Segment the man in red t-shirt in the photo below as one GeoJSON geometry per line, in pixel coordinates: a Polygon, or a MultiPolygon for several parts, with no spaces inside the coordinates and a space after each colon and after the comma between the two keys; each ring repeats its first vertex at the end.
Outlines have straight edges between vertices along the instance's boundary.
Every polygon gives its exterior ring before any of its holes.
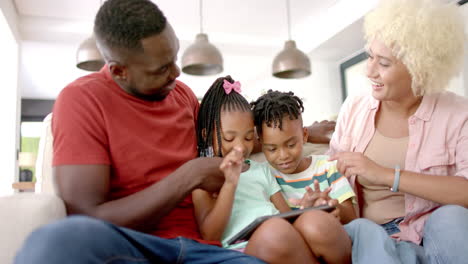
{"type": "Polygon", "coordinates": [[[195,126],[198,109],[198,101],[188,86],[176,80],[181,72],[176,64],[179,43],[171,26],[156,5],[146,0],[108,0],[101,7],[96,17],[94,30],[99,48],[107,63],[101,71],[78,79],[69,85],[60,93],[53,110],[52,130],[54,137],[54,155],[53,164],[60,197],[64,200],[69,215],[81,214],[87,216],[73,216],[43,227],[32,234],[16,258],[16,263],[105,263],[115,261],[170,263],[174,262],[233,263],[263,263],[254,257],[219,247],[219,241],[202,241],[194,217],[191,191],[196,188],[217,192],[225,179],[219,168],[221,158],[197,158],[195,126]]]}
{"type": "Polygon", "coordinates": [[[81,214],[87,216],[73,216],[46,226],[34,232],[28,239],[16,259],[16,263],[74,263],[143,262],[168,263],[177,262],[218,263],[263,263],[257,259],[239,252],[221,248],[218,241],[202,241],[195,220],[190,192],[198,187],[215,193],[221,186],[225,178],[219,169],[221,158],[197,158],[195,126],[198,109],[198,101],[188,86],[176,80],[181,72],[176,64],[179,43],[171,26],[156,5],[147,0],[107,0],[96,15],[94,30],[99,48],[107,63],[101,71],[78,79],[63,89],[56,102],[53,112],[52,128],[54,137],[54,157],[53,164],[60,197],[64,200],[69,215],[81,214]]]}

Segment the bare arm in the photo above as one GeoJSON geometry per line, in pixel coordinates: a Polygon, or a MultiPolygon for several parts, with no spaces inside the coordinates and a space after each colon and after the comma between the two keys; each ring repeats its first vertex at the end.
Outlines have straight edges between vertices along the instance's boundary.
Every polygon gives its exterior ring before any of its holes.
{"type": "MultiPolygon", "coordinates": [[[[468,181],[466,178],[457,176],[440,176],[418,173],[407,171],[401,171],[399,186],[399,191],[442,204],[454,204],[468,207],[468,181]]],[[[338,160],[337,168],[344,175],[348,177],[355,174],[365,178],[372,183],[389,187],[393,187],[394,175],[394,169],[382,167],[366,157],[362,153],[354,152],[342,152],[334,155],[329,159],[334,160],[338,160]]]]}
{"type": "Polygon", "coordinates": [[[308,131],[308,138],[307,142],[319,144],[328,144],[330,141],[331,136],[333,133],[335,129],[336,123],[335,121],[330,121],[324,120],[320,122],[315,122],[311,125],[307,127],[308,131]]]}
{"type": "Polygon", "coordinates": [[[199,158],[186,163],[162,180],[139,192],[116,200],[109,200],[110,184],[110,167],[106,165],[67,165],[54,167],[54,172],[57,182],[60,197],[64,200],[68,214],[84,214],[108,221],[121,226],[142,230],[151,223],[155,223],[169,212],[195,188],[201,188],[211,191],[218,190],[224,181],[224,177],[218,167],[222,159],[217,158],[199,158]]]}
{"type": "Polygon", "coordinates": [[[271,201],[280,212],[281,213],[286,212],[291,210],[280,191],[272,195],[270,198],[271,201]]]}
{"type": "Polygon", "coordinates": [[[195,213],[200,232],[203,238],[209,240],[215,240],[220,241],[230,219],[239,177],[242,169],[243,157],[242,149],[235,147],[232,151],[228,153],[221,163],[220,168],[224,172],[225,181],[216,199],[213,198],[208,192],[201,190],[195,190],[193,193],[193,199],[195,207],[195,213]]]}
{"type": "MultiPolygon", "coordinates": [[[[468,181],[465,177],[451,176],[441,176],[431,175],[406,171],[402,171],[400,176],[399,191],[442,204],[453,204],[463,206],[468,208],[468,181]]],[[[394,169],[384,168],[384,184],[390,188],[393,186],[394,176],[394,169]]]]}
{"type": "Polygon", "coordinates": [[[208,192],[198,189],[193,192],[193,200],[195,207],[195,214],[201,235],[202,235],[203,239],[210,240],[220,241],[223,233],[230,219],[235,194],[236,186],[232,184],[224,184],[217,198],[213,198],[208,192]]]}

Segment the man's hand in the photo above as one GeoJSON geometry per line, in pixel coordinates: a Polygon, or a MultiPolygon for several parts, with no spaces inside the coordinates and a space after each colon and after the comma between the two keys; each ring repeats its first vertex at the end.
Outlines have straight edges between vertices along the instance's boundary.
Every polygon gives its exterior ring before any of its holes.
{"type": "Polygon", "coordinates": [[[322,120],[324,121],[318,122],[316,121],[311,125],[307,127],[308,131],[308,139],[307,141],[311,143],[324,144],[328,144],[330,140],[331,136],[335,130],[336,122],[334,121],[322,120]]]}
{"type": "Polygon", "coordinates": [[[224,182],[225,178],[223,172],[219,169],[223,159],[219,157],[214,157],[210,158],[206,157],[201,157],[192,160],[184,164],[183,166],[187,166],[186,169],[187,177],[195,177],[192,179],[198,183],[196,187],[211,193],[218,192],[224,182]]]}

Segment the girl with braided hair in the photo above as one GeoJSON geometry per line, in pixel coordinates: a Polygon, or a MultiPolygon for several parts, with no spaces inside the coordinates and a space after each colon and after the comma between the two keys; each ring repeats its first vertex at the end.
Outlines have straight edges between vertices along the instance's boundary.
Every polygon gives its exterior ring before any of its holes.
{"type": "MultiPolygon", "coordinates": [[[[229,75],[216,80],[206,93],[201,103],[198,118],[197,134],[199,155],[225,157],[220,168],[225,173],[225,182],[220,191],[215,194],[199,189],[195,190],[192,197],[195,207],[195,213],[201,234],[204,239],[220,241],[224,247],[245,251],[249,254],[256,255],[262,248],[249,248],[248,242],[228,245],[227,241],[255,219],[261,216],[285,212],[290,210],[280,191],[280,187],[270,173],[266,163],[259,163],[247,159],[254,148],[255,133],[253,115],[248,102],[241,94],[241,86],[239,82],[233,80],[229,75]],[[241,173],[241,163],[246,163],[248,168],[241,173]]],[[[267,257],[260,257],[268,263],[317,263],[318,259],[323,259],[330,263],[343,263],[350,262],[351,243],[344,230],[336,219],[317,209],[303,214],[292,224],[283,219],[275,218],[268,220],[257,229],[268,229],[277,222],[281,222],[282,230],[269,229],[271,233],[281,234],[281,238],[277,242],[282,248],[269,252],[267,257]],[[333,256],[326,256],[322,252],[331,247],[336,249],[333,256]],[[344,256],[338,261],[333,261],[337,255],[344,256]]]]}

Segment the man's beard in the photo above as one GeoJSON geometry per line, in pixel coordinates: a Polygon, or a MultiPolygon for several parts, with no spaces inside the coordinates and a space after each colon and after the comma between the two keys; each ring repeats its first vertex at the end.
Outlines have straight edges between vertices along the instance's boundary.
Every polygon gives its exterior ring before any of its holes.
{"type": "Polygon", "coordinates": [[[164,100],[167,96],[169,94],[165,94],[163,95],[158,93],[154,94],[145,94],[141,93],[134,88],[134,87],[131,86],[127,88],[127,89],[131,95],[135,96],[136,97],[145,101],[149,101],[152,102],[156,101],[160,101],[164,100]]]}

